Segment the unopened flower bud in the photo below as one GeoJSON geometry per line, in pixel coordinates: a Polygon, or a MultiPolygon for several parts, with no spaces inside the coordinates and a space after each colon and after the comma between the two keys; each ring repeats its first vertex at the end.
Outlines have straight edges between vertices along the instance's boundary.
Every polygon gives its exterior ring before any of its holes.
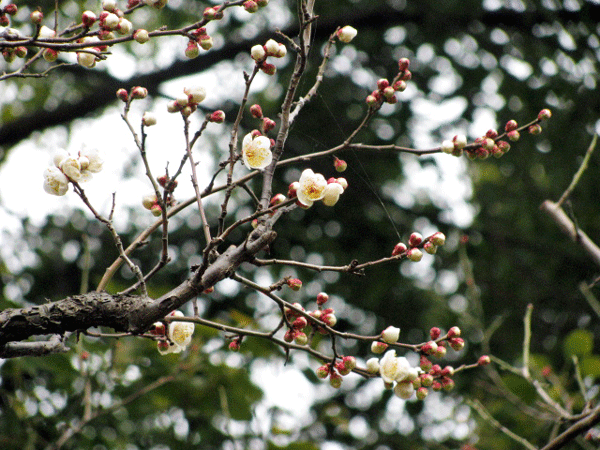
{"type": "Polygon", "coordinates": [[[421,244],[423,240],[423,238],[421,234],[416,232],[413,232],[410,236],[408,241],[409,247],[415,247],[421,244]]]}
{"type": "Polygon", "coordinates": [[[27,54],[28,51],[26,46],[20,46],[15,49],[15,55],[20,58],[24,58],[27,54]]]}
{"type": "Polygon", "coordinates": [[[388,87],[390,86],[389,81],[388,79],[382,78],[377,81],[377,85],[378,89],[382,91],[388,87]]]}
{"type": "Polygon", "coordinates": [[[58,56],[58,52],[55,50],[50,48],[46,48],[43,52],[43,57],[46,61],[50,62],[53,62],[57,60],[58,56]]]}
{"type": "Polygon", "coordinates": [[[190,59],[193,59],[199,56],[200,51],[198,45],[195,41],[190,40],[187,45],[187,46],[185,50],[185,56],[190,59]]]}
{"type": "Polygon", "coordinates": [[[342,177],[340,177],[336,179],[336,182],[340,185],[341,185],[344,190],[346,190],[348,187],[348,183],[346,179],[342,177]]]}
{"type": "Polygon", "coordinates": [[[518,128],[518,125],[516,121],[514,120],[510,120],[506,123],[505,127],[505,131],[508,132],[515,130],[518,128]]]}
{"type": "Polygon", "coordinates": [[[337,321],[337,317],[332,313],[330,314],[326,314],[322,315],[321,319],[322,321],[323,322],[330,327],[334,327],[336,325],[337,321]]]}
{"type": "Polygon", "coordinates": [[[366,361],[366,368],[368,373],[373,374],[379,373],[380,367],[378,358],[370,358],[370,359],[366,361]]]}
{"type": "Polygon", "coordinates": [[[528,129],[528,132],[533,135],[537,135],[541,133],[542,131],[542,127],[538,124],[533,124],[535,125],[531,125],[528,129]]]}
{"type": "Polygon", "coordinates": [[[288,198],[295,198],[297,195],[297,191],[300,187],[299,182],[297,181],[290,183],[288,190],[288,195],[287,193],[288,198]]]}
{"type": "Polygon", "coordinates": [[[444,140],[442,143],[441,147],[441,151],[445,153],[450,154],[454,151],[454,143],[450,140],[444,140]]]}
{"type": "Polygon", "coordinates": [[[150,39],[148,31],[144,29],[139,29],[134,32],[133,37],[135,41],[141,44],[145,43],[150,39]]]}
{"type": "Polygon", "coordinates": [[[453,350],[458,351],[462,350],[464,347],[465,343],[463,339],[459,337],[455,337],[448,340],[450,346],[453,350]]]}
{"type": "Polygon", "coordinates": [[[317,295],[317,304],[320,306],[326,303],[327,302],[329,298],[328,294],[322,292],[317,295]]]}
{"type": "Polygon", "coordinates": [[[429,254],[435,254],[437,251],[437,246],[432,243],[431,241],[427,242],[423,245],[423,249],[429,254]]]}
{"type": "Polygon", "coordinates": [[[454,368],[451,366],[446,366],[442,369],[441,374],[443,376],[453,376],[454,374],[454,368]]]}
{"type": "Polygon", "coordinates": [[[467,139],[465,135],[458,135],[454,136],[453,141],[455,149],[460,149],[464,148],[467,144],[467,139]]]}
{"type": "Polygon", "coordinates": [[[442,246],[444,245],[446,240],[446,236],[444,234],[440,232],[436,232],[431,236],[430,240],[434,245],[438,246],[442,246]]]}
{"type": "Polygon", "coordinates": [[[420,367],[423,371],[428,372],[431,370],[433,364],[432,363],[425,355],[421,355],[420,360],[420,367]]]}
{"type": "Polygon", "coordinates": [[[308,343],[308,339],[307,335],[303,332],[296,332],[294,336],[294,342],[298,345],[304,346],[305,345],[308,343]]]}
{"type": "Polygon", "coordinates": [[[216,19],[216,16],[217,12],[214,8],[210,7],[206,7],[203,13],[203,15],[204,19],[208,20],[212,20],[216,19]]]}
{"type": "Polygon", "coordinates": [[[308,324],[306,317],[302,316],[300,316],[296,318],[292,324],[292,327],[299,330],[304,329],[308,324]]]}
{"type": "Polygon", "coordinates": [[[489,356],[487,355],[482,355],[478,360],[478,365],[481,366],[490,364],[491,360],[489,356]]]}
{"type": "Polygon", "coordinates": [[[153,215],[157,217],[162,215],[162,209],[160,205],[158,204],[154,204],[151,208],[150,210],[153,215]]]}
{"type": "Polygon", "coordinates": [[[343,160],[336,158],[334,162],[334,166],[337,172],[344,172],[347,168],[347,163],[343,160]]]}
{"type": "Polygon", "coordinates": [[[97,17],[95,13],[91,11],[87,10],[82,13],[82,23],[85,27],[89,28],[94,24],[97,19],[97,17]]]}
{"type": "Polygon", "coordinates": [[[338,38],[341,42],[348,43],[352,41],[357,34],[357,30],[356,29],[352,27],[347,25],[337,31],[337,34],[338,38]]]}
{"type": "Polygon", "coordinates": [[[224,111],[220,110],[217,110],[212,113],[209,118],[209,121],[215,123],[223,123],[225,119],[225,115],[224,111]]]}
{"type": "Polygon", "coordinates": [[[44,16],[42,12],[38,10],[31,12],[30,16],[30,20],[35,24],[41,24],[42,21],[44,16]]]}
{"type": "Polygon", "coordinates": [[[153,113],[146,111],[143,115],[142,119],[142,123],[147,127],[155,125],[157,123],[157,119],[155,115],[153,113]]]}
{"type": "Polygon", "coordinates": [[[405,70],[403,74],[402,75],[401,79],[405,81],[408,81],[412,79],[412,74],[409,70],[405,70]]]}
{"type": "Polygon", "coordinates": [[[267,117],[263,117],[262,122],[262,129],[265,134],[272,130],[276,125],[275,121],[267,117]]]}
{"type": "Polygon", "coordinates": [[[407,86],[407,85],[406,81],[402,80],[399,80],[395,82],[393,86],[393,89],[398,92],[402,92],[406,90],[407,86]]]}
{"type": "Polygon", "coordinates": [[[455,326],[454,326],[450,328],[448,332],[448,338],[458,337],[461,336],[461,331],[459,327],[455,326]]]}
{"type": "Polygon", "coordinates": [[[424,400],[427,396],[429,392],[429,390],[425,387],[419,387],[416,392],[416,396],[418,400],[424,400]]]}
{"type": "Polygon", "coordinates": [[[157,203],[157,199],[156,195],[152,194],[153,195],[147,195],[142,198],[142,204],[144,208],[149,210],[157,203]]]}
{"type": "Polygon", "coordinates": [[[407,247],[404,243],[400,242],[397,244],[396,244],[392,252],[392,256],[396,256],[402,254],[407,251],[407,247]]]}
{"type": "Polygon", "coordinates": [[[508,139],[514,142],[518,141],[520,138],[520,134],[517,130],[513,130],[507,133],[507,135],[508,139]]]}
{"type": "Polygon", "coordinates": [[[291,278],[287,280],[287,284],[291,289],[295,291],[299,291],[302,286],[302,282],[300,279],[296,278],[291,278]]]}
{"type": "Polygon", "coordinates": [[[276,66],[272,64],[264,62],[260,65],[260,70],[263,72],[268,75],[274,75],[276,72],[276,66]]]}
{"type": "Polygon", "coordinates": [[[131,99],[141,99],[145,98],[148,94],[147,88],[139,86],[136,86],[131,89],[131,99]]]}
{"type": "Polygon", "coordinates": [[[343,380],[341,375],[336,372],[334,372],[329,375],[330,385],[334,388],[340,388],[343,380]]]}
{"type": "Polygon", "coordinates": [[[407,58],[400,58],[398,62],[399,70],[400,71],[404,72],[405,71],[409,68],[410,62],[411,61],[407,58]]]}
{"type": "Polygon", "coordinates": [[[124,18],[121,18],[116,28],[119,34],[124,35],[129,35],[131,32],[133,27],[132,23],[128,20],[124,18]]]}
{"type": "Polygon", "coordinates": [[[258,62],[259,62],[263,61],[266,57],[266,52],[263,46],[261,45],[256,45],[251,48],[250,52],[252,59],[258,62]]]}
{"type": "Polygon", "coordinates": [[[210,50],[213,46],[214,42],[211,36],[206,35],[202,35],[199,39],[199,43],[201,48],[206,51],[210,50]]]}
{"type": "Polygon", "coordinates": [[[371,351],[376,354],[380,354],[384,352],[388,347],[389,346],[385,343],[377,341],[373,341],[371,345],[371,351]]]}
{"type": "Polygon", "coordinates": [[[429,355],[434,354],[437,350],[438,346],[436,342],[432,340],[428,342],[421,347],[421,350],[424,354],[429,355]]]}
{"type": "Polygon", "coordinates": [[[455,386],[455,382],[450,378],[446,377],[443,377],[442,380],[442,386],[445,391],[451,391],[453,390],[455,386]]]}
{"type": "Polygon", "coordinates": [[[538,115],[538,120],[542,121],[545,120],[549,119],[552,115],[551,110],[549,109],[544,109],[540,111],[538,115]]]}
{"type": "Polygon", "coordinates": [[[441,332],[440,328],[436,327],[432,327],[430,330],[430,336],[432,340],[435,340],[439,338],[441,334],[441,332]]]}
{"type": "Polygon", "coordinates": [[[393,344],[397,342],[398,341],[400,332],[400,328],[395,327],[391,326],[388,326],[381,334],[382,340],[389,344],[393,344]]]}
{"type": "Polygon", "coordinates": [[[372,95],[370,95],[366,97],[366,102],[368,106],[374,106],[378,103],[378,99],[374,96],[372,95]]]}
{"type": "Polygon", "coordinates": [[[423,253],[417,248],[411,248],[407,253],[407,258],[414,262],[418,262],[422,259],[423,253]]]}
{"type": "Polygon", "coordinates": [[[356,362],[356,358],[353,356],[344,356],[342,360],[344,366],[350,371],[356,368],[357,363],[356,362]]]}
{"type": "Polygon", "coordinates": [[[322,365],[316,369],[316,374],[318,378],[324,379],[328,377],[329,376],[330,368],[328,365],[322,365]]]}
{"type": "Polygon", "coordinates": [[[240,342],[237,338],[229,343],[228,347],[230,351],[237,352],[240,350],[240,342]]]}
{"type": "Polygon", "coordinates": [[[421,374],[420,377],[422,386],[427,387],[429,387],[433,385],[434,379],[432,375],[428,373],[424,373],[426,374],[421,374]]]}
{"type": "Polygon", "coordinates": [[[287,330],[283,338],[285,342],[291,343],[294,339],[294,331],[290,330],[287,330]]]}
{"type": "Polygon", "coordinates": [[[255,1],[251,0],[247,0],[247,1],[243,3],[243,6],[246,11],[250,13],[254,13],[258,11],[258,5],[255,1]]]}
{"type": "Polygon", "coordinates": [[[263,114],[261,106],[259,104],[255,104],[250,107],[250,111],[251,115],[255,118],[260,119],[263,117],[263,114]]]}
{"type": "Polygon", "coordinates": [[[446,356],[447,350],[445,346],[440,345],[442,343],[440,343],[435,353],[434,356],[438,358],[443,358],[446,356]]]}

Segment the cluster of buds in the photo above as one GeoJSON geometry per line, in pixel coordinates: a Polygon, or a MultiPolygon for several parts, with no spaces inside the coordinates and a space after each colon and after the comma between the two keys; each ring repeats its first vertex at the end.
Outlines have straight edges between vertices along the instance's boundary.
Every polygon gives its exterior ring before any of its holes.
{"type": "Polygon", "coordinates": [[[261,125],[260,127],[263,134],[267,134],[270,131],[274,129],[276,125],[275,121],[263,115],[262,107],[258,104],[253,104],[250,108],[250,112],[253,118],[260,119],[261,121],[261,125]]]}
{"type": "Polygon", "coordinates": [[[0,8],[0,26],[5,27],[9,26],[10,22],[9,16],[13,16],[17,14],[18,8],[16,4],[11,3],[7,5],[2,8],[0,8]]]}
{"type": "Polygon", "coordinates": [[[377,81],[377,89],[367,96],[366,103],[371,107],[379,107],[384,102],[392,104],[397,103],[396,92],[402,92],[406,89],[408,81],[412,78],[412,74],[408,69],[411,61],[407,58],[401,58],[398,63],[399,71],[391,83],[385,77],[377,81]]]}
{"type": "MultiPolygon", "coordinates": [[[[103,10],[97,18],[100,30],[98,35],[102,40],[115,39],[114,31],[121,35],[130,35],[134,27],[129,20],[125,19],[123,11],[117,8],[116,0],[103,0],[102,5],[103,10]]],[[[90,11],[85,11],[82,15],[82,24],[88,28],[96,22],[96,15],[90,11]]]]}
{"type": "MultiPolygon", "coordinates": [[[[510,120],[505,124],[504,133],[500,134],[497,130],[493,129],[488,130],[484,136],[478,137],[474,142],[474,144],[464,151],[470,159],[480,158],[485,159],[491,156],[498,158],[502,156],[509,151],[511,146],[508,141],[517,142],[520,138],[520,132],[526,129],[530,134],[535,135],[539,134],[543,131],[540,122],[551,118],[551,111],[548,109],[543,109],[539,113],[536,119],[531,123],[520,128],[515,120],[510,120]]],[[[451,140],[443,140],[441,147],[441,151],[456,156],[462,156],[463,150],[467,145],[467,138],[463,135],[457,135],[451,140]]]]}
{"type": "MultiPolygon", "coordinates": [[[[307,311],[298,303],[292,304],[296,309],[286,307],[284,311],[287,322],[290,326],[283,337],[286,342],[294,342],[299,345],[306,345],[308,342],[307,331],[313,330],[322,334],[327,334],[327,330],[320,324],[315,321],[308,320],[305,314],[323,323],[329,327],[336,326],[337,320],[333,308],[323,308],[323,305],[327,302],[329,297],[326,293],[322,292],[317,295],[317,310],[307,311]],[[303,311],[304,315],[298,311],[303,311]]],[[[292,282],[299,282],[301,286],[301,281],[297,279],[288,279],[288,285],[292,282]]]]}
{"type": "MultiPolygon", "coordinates": [[[[155,322],[149,332],[152,335],[157,337],[157,347],[160,354],[163,355],[170,353],[179,353],[184,350],[191,342],[195,327],[193,323],[172,321],[167,326],[162,322],[155,322]]],[[[173,311],[166,317],[184,317],[184,314],[179,311],[173,311]]]]}
{"type": "Polygon", "coordinates": [[[252,58],[256,63],[259,69],[268,75],[274,75],[276,71],[275,65],[267,62],[267,58],[270,56],[277,58],[282,58],[286,56],[287,52],[286,46],[271,39],[270,39],[263,45],[256,45],[251,48],[250,53],[252,58]]]}
{"type": "Polygon", "coordinates": [[[267,6],[269,2],[269,0],[246,0],[242,5],[245,10],[250,13],[254,13],[258,11],[260,7],[261,8],[267,6]]]}
{"type": "Polygon", "coordinates": [[[335,388],[340,388],[342,383],[343,378],[342,377],[349,374],[357,366],[355,357],[351,356],[343,356],[340,361],[329,364],[325,364],[316,369],[316,375],[321,379],[329,378],[330,385],[335,388]]]}
{"type": "Polygon", "coordinates": [[[125,89],[121,88],[116,91],[116,95],[118,99],[126,103],[138,99],[142,99],[146,98],[148,94],[148,90],[144,87],[139,86],[135,86],[131,88],[129,92],[125,89]]]}
{"type": "Polygon", "coordinates": [[[423,256],[423,253],[421,249],[430,254],[434,254],[437,252],[437,248],[444,245],[446,238],[444,234],[440,232],[437,232],[425,239],[423,237],[420,233],[414,232],[410,235],[408,242],[408,246],[400,241],[394,248],[392,251],[392,256],[397,256],[401,255],[406,257],[413,262],[417,262],[421,260],[423,256]]]}
{"type": "Polygon", "coordinates": [[[188,44],[185,50],[185,56],[191,59],[195,58],[199,55],[200,49],[207,50],[211,49],[213,46],[213,39],[207,33],[205,27],[201,27],[192,31],[191,34],[194,37],[188,41],[188,44]]]}
{"type": "Polygon", "coordinates": [[[97,149],[84,149],[74,156],[64,150],[60,150],[53,156],[53,166],[47,168],[44,173],[44,182],[43,187],[46,192],[52,195],[62,196],[66,194],[70,182],[80,183],[91,180],[92,174],[102,171],[103,161],[97,149]]]}
{"type": "MultiPolygon", "coordinates": [[[[27,47],[23,46],[12,48],[13,47],[2,48],[2,55],[5,61],[9,63],[13,62],[16,58],[25,58],[27,55],[27,47]]],[[[2,17],[7,17],[0,14],[0,22],[2,21],[2,17]]],[[[7,5],[10,6],[12,5],[7,5]]]]}
{"type": "Polygon", "coordinates": [[[187,87],[183,89],[183,93],[174,100],[168,103],[167,108],[168,112],[173,113],[180,112],[186,118],[196,111],[198,104],[204,100],[206,96],[205,88],[196,86],[189,88],[187,87]]]}
{"type": "Polygon", "coordinates": [[[315,173],[310,169],[304,169],[299,180],[290,184],[288,190],[288,197],[293,198],[297,198],[297,205],[305,209],[310,208],[315,201],[322,200],[326,206],[334,206],[338,201],[340,196],[348,186],[346,178],[329,178],[327,181],[322,174],[315,173]]]}

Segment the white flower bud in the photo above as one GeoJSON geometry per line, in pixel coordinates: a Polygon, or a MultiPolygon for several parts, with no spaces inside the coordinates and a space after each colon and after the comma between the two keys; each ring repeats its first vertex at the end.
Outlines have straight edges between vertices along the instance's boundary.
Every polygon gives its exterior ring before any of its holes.
{"type": "Polygon", "coordinates": [[[192,98],[189,100],[195,103],[199,103],[203,101],[205,99],[206,95],[206,91],[203,87],[197,86],[193,86],[195,87],[184,88],[184,93],[192,98]]]}
{"type": "Polygon", "coordinates": [[[379,372],[380,365],[379,364],[379,359],[375,357],[366,361],[366,367],[367,371],[371,374],[375,374],[379,372]]]}
{"type": "Polygon", "coordinates": [[[264,47],[265,47],[266,53],[268,56],[275,56],[278,54],[279,50],[279,43],[272,39],[269,39],[266,43],[264,47]]]}
{"type": "Polygon", "coordinates": [[[104,24],[105,28],[110,29],[108,30],[113,30],[118,26],[120,21],[119,17],[115,14],[114,13],[110,13],[105,17],[104,24]]]}
{"type": "Polygon", "coordinates": [[[155,125],[157,122],[156,116],[152,113],[147,111],[143,113],[142,122],[147,127],[155,125]]]}
{"type": "Polygon", "coordinates": [[[56,36],[56,32],[48,27],[44,25],[40,28],[39,34],[39,38],[42,39],[50,39],[55,37],[56,36]]]}
{"type": "Polygon", "coordinates": [[[251,57],[256,61],[262,61],[266,57],[266,53],[262,45],[256,45],[251,48],[250,54],[251,52],[251,57]]]}
{"type": "Polygon", "coordinates": [[[102,6],[103,10],[111,12],[115,10],[117,7],[117,5],[116,0],[103,0],[102,2],[102,6]]]}
{"type": "Polygon", "coordinates": [[[457,149],[461,149],[465,147],[467,144],[467,140],[466,136],[461,134],[462,135],[457,135],[454,140],[454,144],[457,149]]]}
{"type": "Polygon", "coordinates": [[[342,28],[337,32],[337,33],[339,40],[345,43],[348,43],[352,41],[357,34],[357,30],[354,28],[350,26],[346,26],[342,28]]]}
{"type": "Polygon", "coordinates": [[[454,143],[450,140],[444,140],[442,143],[441,148],[442,152],[449,154],[451,154],[454,150],[454,143]]]}
{"type": "Polygon", "coordinates": [[[405,381],[403,382],[397,383],[395,387],[394,388],[394,394],[399,397],[406,400],[407,399],[411,398],[414,392],[414,387],[412,383],[413,382],[405,381]]]}
{"type": "Polygon", "coordinates": [[[96,56],[90,53],[84,52],[78,52],[77,55],[77,60],[78,64],[82,66],[87,68],[91,68],[95,66],[96,62],[96,56]]]}
{"type": "Polygon", "coordinates": [[[117,30],[119,34],[123,35],[127,35],[131,33],[133,27],[132,23],[128,20],[124,18],[121,18],[118,25],[117,30]]]}
{"type": "Polygon", "coordinates": [[[401,329],[396,327],[390,326],[388,326],[381,334],[382,338],[385,342],[389,344],[393,344],[397,342],[399,338],[400,330],[401,329]]]}

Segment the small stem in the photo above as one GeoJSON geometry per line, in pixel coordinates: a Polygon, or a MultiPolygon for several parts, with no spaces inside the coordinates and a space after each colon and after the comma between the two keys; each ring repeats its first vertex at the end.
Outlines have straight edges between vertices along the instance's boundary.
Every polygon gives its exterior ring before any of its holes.
{"type": "Polygon", "coordinates": [[[597,140],[597,135],[595,134],[590,145],[587,150],[583,160],[579,168],[573,177],[572,181],[568,187],[564,192],[556,204],[560,207],[565,200],[569,197],[579,182],[584,172],[587,168],[590,158],[595,148],[597,140]]]}

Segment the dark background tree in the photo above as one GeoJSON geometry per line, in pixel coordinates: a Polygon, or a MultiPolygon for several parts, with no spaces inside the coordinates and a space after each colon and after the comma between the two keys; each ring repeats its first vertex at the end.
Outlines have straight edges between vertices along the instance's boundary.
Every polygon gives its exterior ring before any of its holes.
{"type": "MultiPolygon", "coordinates": [[[[345,151],[350,186],[363,194],[335,207],[296,211],[277,227],[278,238],[270,249],[270,257],[287,258],[292,250],[308,258],[321,253],[325,263],[338,265],[387,257],[397,241],[428,225],[447,233],[449,244],[437,254],[429,276],[410,276],[411,268],[390,264],[367,270],[366,277],[329,277],[298,269],[295,274],[312,285],[307,292],[325,290],[345,305],[337,329],[373,335],[390,323],[402,329],[402,338],[413,344],[426,339],[429,328],[460,326],[468,344],[456,365],[487,352],[511,364],[521,364],[525,307],[532,303],[532,367],[557,398],[570,392],[575,411],[583,402],[577,391],[571,354],[578,355],[587,388],[596,384],[600,363],[595,347],[583,349],[599,335],[598,318],[580,290],[581,282],[593,283],[599,268],[538,208],[545,199],[557,200],[568,185],[599,125],[600,97],[597,93],[600,6],[592,1],[565,2],[325,2],[316,6],[315,41],[302,91],[309,90],[319,65],[321,47],[337,26],[350,24],[360,31],[351,46],[339,47],[318,95],[303,111],[288,135],[286,158],[336,146],[356,127],[366,107],[364,101],[377,78],[394,76],[400,56],[411,58],[412,85],[391,114],[379,114],[360,142],[434,147],[463,129],[472,141],[494,126],[501,130],[509,118],[525,123],[549,106],[554,115],[540,136],[525,136],[505,157],[466,162],[464,183],[474,191],[466,201],[477,211],[472,221],[449,218],[444,198],[431,191],[415,192],[414,171],[426,169],[419,177],[433,176],[425,183],[435,187],[434,175],[448,158],[345,151]],[[445,105],[444,109],[420,108],[422,104],[445,105]],[[412,202],[395,201],[405,192],[412,202]]],[[[556,431],[554,418],[527,415],[538,401],[530,384],[508,371],[482,370],[456,376],[456,392],[425,402],[407,402],[404,411],[390,410],[390,392],[371,394],[370,381],[359,380],[337,392],[331,389],[311,405],[311,422],[288,424],[288,413],[275,408],[265,415],[255,409],[262,392],[249,379],[259,364],[283,365],[286,357],[271,344],[249,339],[233,360],[215,331],[197,327],[193,348],[182,358],[158,356],[154,343],[128,338],[110,341],[82,337],[68,354],[5,360],[0,367],[0,440],[5,448],[44,448],[64,435],[66,426],[83,417],[91,420],[64,447],[70,448],[226,448],[232,440],[244,448],[315,448],[325,439],[352,448],[456,448],[469,442],[477,448],[515,448],[515,442],[460,403],[465,396],[483,402],[497,420],[539,447],[556,431]],[[137,398],[136,393],[147,386],[155,388],[137,398]],[[514,396],[499,389],[501,380],[514,396]]],[[[246,57],[251,46],[273,36],[276,25],[293,37],[298,25],[273,11],[295,13],[295,2],[273,2],[251,18],[257,29],[248,31],[247,21],[229,13],[210,34],[223,45],[192,60],[176,59],[166,67],[149,50],[144,58],[154,65],[123,80],[106,71],[64,66],[42,79],[3,80],[2,92],[34,90],[26,95],[1,95],[0,147],[5,160],[16,144],[51,126],[71,127],[77,117],[100,117],[107,107],[116,105],[115,89],[142,84],[158,100],[167,81],[210,70],[223,61],[246,57]],[[66,83],[69,95],[57,97],[66,83]]],[[[50,217],[42,228],[23,220],[22,244],[36,254],[36,263],[11,271],[3,264],[1,309],[43,303],[80,292],[86,235],[93,261],[88,273],[93,288],[117,253],[106,230],[77,210],[65,217],[50,217]],[[64,243],[77,242],[80,249],[75,258],[64,259],[64,243]],[[7,288],[21,293],[7,298],[7,288]]],[[[187,277],[190,257],[198,252],[198,224],[187,221],[174,231],[169,241],[180,253],[151,283],[151,297],[162,295],[187,277]]],[[[255,296],[246,290],[217,291],[204,299],[204,317],[236,324],[261,320],[255,296]]],[[[595,154],[566,207],[589,237],[598,237],[598,158],[595,154]]],[[[145,27],[179,27],[197,19],[206,5],[194,4],[188,8],[168,6],[145,27]]],[[[251,95],[269,117],[276,118],[284,92],[265,91],[251,95]]],[[[285,192],[295,172],[290,168],[276,172],[275,192],[285,192]]],[[[124,269],[114,279],[107,290],[118,292],[132,282],[124,269]]],[[[143,250],[134,255],[143,267],[154,265],[157,251],[143,250]]],[[[313,375],[317,362],[296,364],[316,387],[322,383],[313,375]]],[[[293,64],[292,58],[269,83],[287,83],[293,64]]],[[[122,237],[128,243],[150,222],[134,222],[122,237]]],[[[332,159],[323,158],[310,168],[330,174],[332,159]]],[[[368,346],[348,343],[347,352],[368,357],[368,346]]],[[[239,98],[220,106],[233,121],[239,98]]],[[[83,2],[59,2],[59,10],[84,9],[83,2]]],[[[271,277],[278,279],[290,271],[270,268],[271,277]]],[[[134,43],[126,47],[133,58],[140,48],[134,43]]],[[[158,53],[160,39],[145,43],[158,53]]],[[[295,294],[299,302],[309,302],[310,294],[295,294]]],[[[48,17],[54,4],[39,4],[48,17]]],[[[241,232],[230,237],[235,244],[245,239],[241,232]]],[[[250,131],[256,123],[245,121],[242,128],[250,131]]],[[[241,273],[250,276],[250,267],[241,266],[241,273]]]]}

